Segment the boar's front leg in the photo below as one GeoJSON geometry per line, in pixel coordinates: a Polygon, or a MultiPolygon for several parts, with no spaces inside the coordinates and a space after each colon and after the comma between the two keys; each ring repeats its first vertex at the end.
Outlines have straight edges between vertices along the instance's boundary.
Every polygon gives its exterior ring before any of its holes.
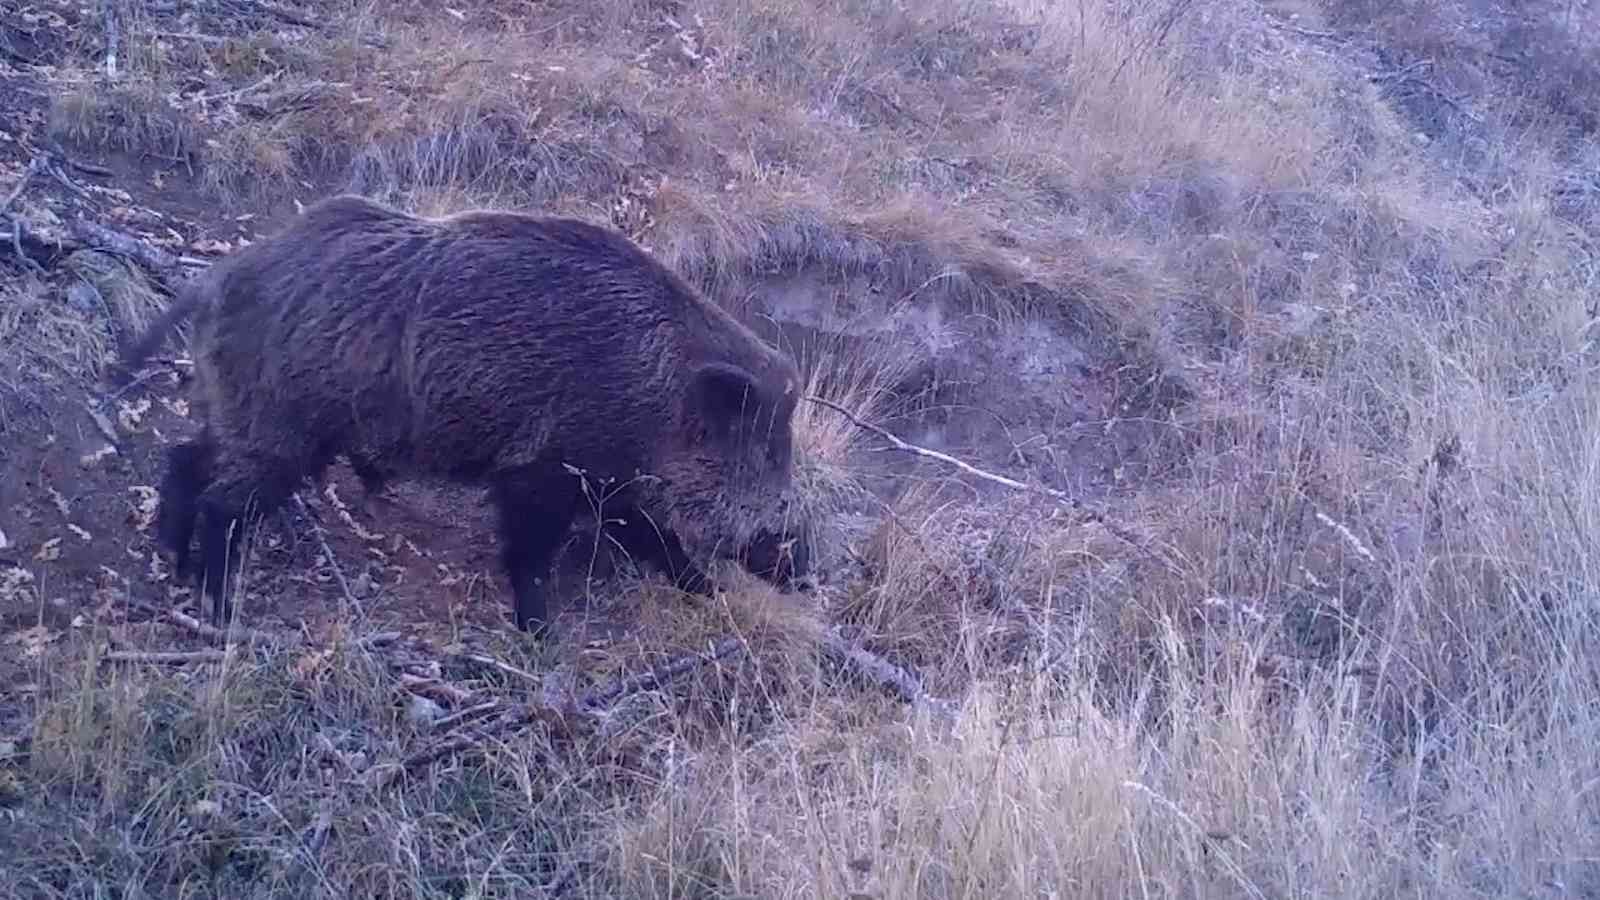
{"type": "Polygon", "coordinates": [[[499,474],[494,481],[492,495],[499,512],[502,563],[511,583],[516,626],[523,631],[542,633],[547,625],[547,599],[543,579],[556,550],[565,538],[576,512],[579,494],[577,481],[558,466],[530,466],[499,474]]]}

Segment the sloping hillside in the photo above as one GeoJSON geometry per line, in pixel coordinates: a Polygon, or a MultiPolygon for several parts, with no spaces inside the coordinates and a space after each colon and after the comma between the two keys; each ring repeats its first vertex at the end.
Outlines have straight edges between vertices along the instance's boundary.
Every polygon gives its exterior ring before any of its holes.
{"type": "Polygon", "coordinates": [[[410,3],[103,0],[11,3],[0,10],[0,852],[0,890],[19,897],[257,896],[996,897],[1075,896],[1600,896],[1600,663],[1600,445],[1595,363],[1600,205],[1600,12],[1592,2],[1197,0],[685,0],[410,3]],[[191,430],[181,345],[118,393],[105,367],[190,273],[276,228],[301,205],[344,190],[431,214],[484,205],[558,211],[618,227],[799,360],[809,384],[796,426],[801,483],[816,526],[818,584],[793,595],[736,575],[714,599],[681,594],[623,556],[590,519],[576,525],[556,571],[557,640],[541,643],[512,632],[489,512],[479,492],[406,482],[370,499],[343,466],[253,535],[242,639],[219,651],[150,540],[162,451],[191,430]]]}

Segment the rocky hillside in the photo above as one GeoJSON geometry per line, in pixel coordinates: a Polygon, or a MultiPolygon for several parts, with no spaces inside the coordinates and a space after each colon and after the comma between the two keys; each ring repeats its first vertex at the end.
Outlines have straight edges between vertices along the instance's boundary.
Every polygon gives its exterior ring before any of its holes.
{"type": "Polygon", "coordinates": [[[1598,896],[1600,675],[1596,323],[1600,321],[1600,10],[1591,2],[1251,0],[927,0],[676,0],[298,4],[284,0],[36,2],[0,7],[0,892],[26,897],[129,896],[1280,896],[1598,896]],[[572,214],[621,229],[797,359],[809,383],[796,426],[801,484],[816,522],[818,585],[793,595],[736,575],[715,598],[680,594],[620,552],[594,517],[577,523],[556,568],[557,640],[513,634],[489,510],[480,491],[405,482],[369,498],[344,466],[251,534],[242,634],[222,643],[150,539],[163,449],[192,430],[181,341],[122,391],[106,382],[107,365],[188,276],[278,227],[303,204],[347,190],[427,214],[491,205],[572,214]]]}

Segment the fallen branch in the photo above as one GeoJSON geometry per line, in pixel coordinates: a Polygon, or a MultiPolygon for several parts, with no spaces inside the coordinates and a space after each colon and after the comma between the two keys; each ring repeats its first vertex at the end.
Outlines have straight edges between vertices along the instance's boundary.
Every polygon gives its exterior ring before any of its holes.
{"type": "MultiPolygon", "coordinates": [[[[170,289],[174,289],[191,275],[193,271],[208,268],[212,262],[195,257],[173,255],[149,243],[92,221],[79,214],[68,223],[68,234],[46,237],[36,232],[9,210],[32,175],[48,170],[43,157],[36,157],[23,181],[17,185],[12,194],[0,207],[0,215],[11,220],[13,249],[18,252],[30,248],[32,252],[25,256],[32,265],[39,266],[32,256],[43,255],[50,261],[79,250],[94,249],[133,260],[146,268],[170,289]]],[[[103,168],[80,163],[71,163],[93,174],[109,172],[103,168]]]]}
{"type": "Polygon", "coordinates": [[[190,651],[131,651],[113,650],[104,654],[101,659],[107,662],[142,663],[168,665],[184,665],[192,663],[220,663],[226,658],[222,651],[210,648],[190,651]]]}
{"type": "Polygon", "coordinates": [[[858,644],[845,638],[837,625],[818,635],[819,644],[862,675],[881,686],[891,688],[906,701],[916,707],[923,707],[944,723],[953,725],[956,720],[956,710],[950,702],[926,693],[921,687],[918,679],[910,672],[867,650],[858,644]]]}
{"type": "Polygon", "coordinates": [[[86,248],[99,250],[134,260],[142,265],[166,283],[169,288],[174,288],[189,277],[188,269],[209,267],[210,263],[201,259],[173,255],[153,245],[94,222],[79,214],[69,222],[69,232],[86,248]]]}
{"type": "Polygon", "coordinates": [[[448,734],[441,740],[392,764],[370,768],[354,781],[375,791],[386,789],[406,773],[419,769],[443,758],[478,748],[500,736],[520,730],[537,721],[545,721],[558,731],[569,732],[571,727],[570,715],[592,715],[599,709],[627,695],[644,691],[743,648],[743,640],[729,638],[716,643],[708,653],[679,658],[601,690],[595,691],[564,707],[544,702],[531,702],[509,707],[482,726],[465,728],[448,734]]]}

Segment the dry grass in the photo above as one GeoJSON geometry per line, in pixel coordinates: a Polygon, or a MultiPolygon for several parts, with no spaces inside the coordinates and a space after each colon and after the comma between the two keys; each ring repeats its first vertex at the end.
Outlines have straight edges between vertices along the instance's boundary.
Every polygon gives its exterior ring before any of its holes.
{"type": "Polygon", "coordinates": [[[152,320],[163,301],[137,266],[96,251],[79,251],[68,256],[63,267],[73,277],[61,295],[53,292],[30,272],[23,272],[0,290],[0,436],[12,434],[11,418],[19,409],[40,409],[46,394],[59,395],[69,386],[78,386],[100,377],[117,341],[126,340],[152,320]]]}
{"type": "MultiPolygon", "coordinates": [[[[560,208],[616,223],[731,304],[760,285],[796,276],[835,286],[839,310],[874,288],[884,304],[944,305],[983,317],[1001,335],[1043,318],[1063,321],[1120,370],[1120,415],[1158,419],[1162,478],[1125,487],[1107,513],[1145,541],[1140,549],[1036,499],[971,491],[876,453],[873,439],[823,407],[801,408],[802,488],[840,574],[805,610],[756,586],[698,605],[637,588],[611,602],[640,612],[636,642],[583,664],[584,678],[608,676],[732,630],[752,636],[753,656],[634,700],[603,729],[573,744],[535,730],[429,772],[390,796],[349,795],[321,852],[298,842],[342,761],[316,746],[389,759],[421,741],[373,659],[342,650],[307,679],[285,659],[241,657],[218,676],[101,669],[77,640],[32,666],[40,689],[29,754],[0,764],[12,830],[0,830],[0,883],[20,896],[80,897],[91,883],[158,895],[536,896],[570,860],[582,861],[565,897],[1600,896],[1600,663],[1600,444],[1595,369],[1594,123],[1578,107],[1593,39],[1552,16],[1517,26],[1544,34],[1509,72],[1443,22],[1470,19],[1467,4],[1425,3],[1437,16],[1331,2],[1303,31],[1356,27],[1387,50],[1280,29],[1245,0],[1054,3],[707,0],[692,3],[338,7],[310,34],[261,21],[221,42],[128,51],[126,84],[102,86],[87,55],[53,109],[64,135],[153,152],[195,154],[209,189],[234,200],[348,184],[434,213],[486,201],[560,208]],[[805,635],[838,620],[963,709],[953,736],[843,674],[805,635]],[[154,101],[198,64],[212,93],[241,90],[269,75],[294,103],[249,90],[215,109],[185,93],[171,110],[154,101]],[[1423,86],[1394,77],[1409,53],[1437,58],[1423,86]]],[[[852,338],[797,345],[813,393],[890,424],[919,412],[914,364],[882,342],[852,338]]]]}

